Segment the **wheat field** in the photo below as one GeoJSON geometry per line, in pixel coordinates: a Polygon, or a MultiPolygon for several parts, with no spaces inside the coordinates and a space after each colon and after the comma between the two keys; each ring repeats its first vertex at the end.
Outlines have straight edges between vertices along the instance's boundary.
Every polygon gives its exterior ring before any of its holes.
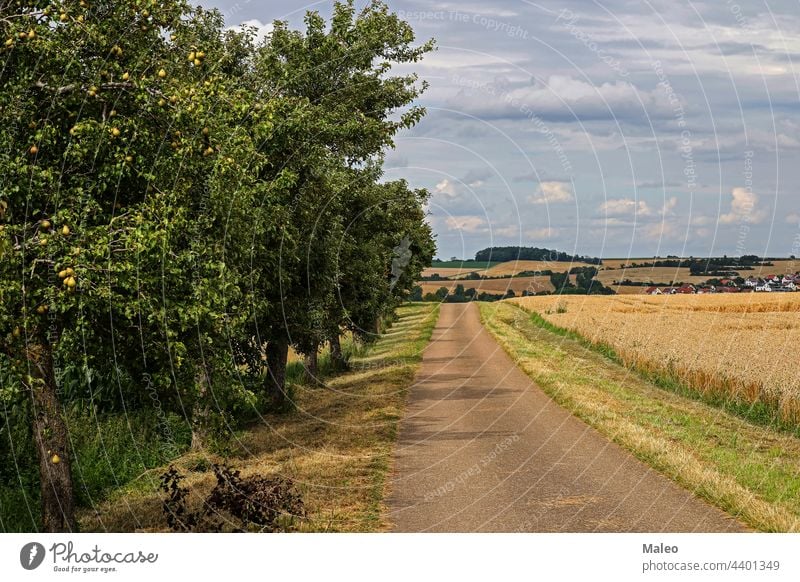
{"type": "Polygon", "coordinates": [[[475,288],[478,293],[483,292],[494,294],[504,294],[511,288],[517,295],[521,295],[524,291],[541,293],[542,292],[552,292],[554,288],[549,277],[543,276],[541,277],[520,277],[500,279],[472,280],[423,281],[417,283],[423,289],[423,294],[434,293],[441,287],[447,287],[452,293],[460,283],[466,289],[475,288]]]}
{"type": "Polygon", "coordinates": [[[543,271],[564,272],[576,267],[594,266],[581,262],[563,262],[520,260],[514,260],[497,264],[487,269],[475,269],[466,265],[459,268],[437,267],[431,267],[424,269],[422,276],[430,276],[435,273],[445,278],[457,279],[464,278],[471,273],[477,273],[482,276],[493,277],[513,277],[522,272],[543,271]]]}
{"type": "Polygon", "coordinates": [[[800,293],[777,294],[657,296],[564,296],[528,297],[509,300],[526,310],[537,313],[552,324],[578,333],[590,342],[610,346],[626,364],[648,372],[666,373],[706,395],[726,398],[738,403],[762,404],[777,412],[783,421],[800,423],[800,371],[797,365],[796,351],[800,341],[800,293]]]}

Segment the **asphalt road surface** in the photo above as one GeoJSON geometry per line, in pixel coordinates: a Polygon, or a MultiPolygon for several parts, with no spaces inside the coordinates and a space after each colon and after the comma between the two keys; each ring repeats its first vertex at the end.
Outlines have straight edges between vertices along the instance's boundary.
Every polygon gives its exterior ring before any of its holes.
{"type": "Polygon", "coordinates": [[[440,316],[410,395],[395,454],[389,502],[390,519],[396,532],[716,532],[745,530],[740,523],[653,470],[552,401],[515,364],[481,325],[477,304],[442,304],[440,316]]]}

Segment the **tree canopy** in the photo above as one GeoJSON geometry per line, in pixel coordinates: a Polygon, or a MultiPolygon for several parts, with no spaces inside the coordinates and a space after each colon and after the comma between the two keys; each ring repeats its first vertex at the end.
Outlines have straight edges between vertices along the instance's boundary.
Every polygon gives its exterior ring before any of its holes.
{"type": "Polygon", "coordinates": [[[382,157],[398,131],[415,125],[425,112],[413,103],[426,86],[413,75],[392,75],[393,65],[418,62],[434,45],[416,44],[413,29],[376,0],[358,12],[352,1],[335,4],[330,22],[310,11],[302,31],[278,21],[268,39],[257,44],[253,30],[228,31],[221,15],[174,0],[0,2],[0,375],[5,427],[24,422],[37,448],[45,531],[75,529],[69,440],[63,416],[66,404],[105,409],[142,406],[155,394],[161,404],[186,416],[201,447],[203,434],[249,407],[286,407],[285,370],[288,348],[312,355],[326,340],[335,345],[345,330],[365,339],[377,330],[375,323],[411,293],[415,280],[434,255],[433,236],[424,220],[427,192],[382,179],[382,157]]]}

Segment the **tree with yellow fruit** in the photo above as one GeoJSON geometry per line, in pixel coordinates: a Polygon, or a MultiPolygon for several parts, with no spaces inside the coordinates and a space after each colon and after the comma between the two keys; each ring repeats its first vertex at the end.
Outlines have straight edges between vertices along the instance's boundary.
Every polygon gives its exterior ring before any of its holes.
{"type": "Polygon", "coordinates": [[[421,91],[412,75],[392,76],[391,65],[417,62],[432,45],[414,46],[411,28],[376,1],[357,13],[353,2],[336,2],[330,27],[318,13],[308,13],[304,32],[279,21],[269,39],[257,45],[254,31],[230,32],[219,12],[189,7],[183,0],[61,2],[44,11],[42,0],[23,0],[12,5],[13,18],[0,18],[0,56],[0,246],[0,416],[28,440],[29,460],[0,448],[0,486],[9,480],[8,467],[36,464],[42,518],[30,528],[53,532],[77,530],[73,475],[83,475],[69,432],[75,410],[108,413],[146,409],[156,399],[163,410],[181,415],[197,449],[257,412],[284,410],[289,405],[285,383],[288,347],[308,356],[327,340],[335,352],[342,331],[360,332],[394,307],[432,252],[433,242],[424,220],[425,192],[412,191],[402,182],[381,185],[383,153],[399,130],[413,126],[424,113],[411,105],[421,91]],[[405,279],[390,287],[387,276],[394,248],[406,238],[415,255],[405,279]],[[352,228],[354,213],[365,220],[352,228]]]}
{"type": "MultiPolygon", "coordinates": [[[[114,390],[103,392],[130,405],[149,400],[140,380],[147,373],[165,408],[179,411],[187,405],[190,423],[194,402],[210,397],[207,384],[227,371],[223,326],[237,293],[221,263],[220,248],[212,231],[223,222],[224,201],[199,203],[216,168],[216,148],[202,134],[203,127],[233,127],[234,119],[208,119],[218,107],[215,90],[235,94],[240,80],[222,75],[209,85],[182,56],[199,41],[222,52],[226,36],[221,17],[178,1],[166,0],[147,19],[147,27],[133,26],[142,19],[134,4],[100,0],[83,5],[70,1],[62,12],[43,13],[37,1],[12,4],[13,18],[0,18],[0,38],[20,39],[0,45],[3,62],[0,72],[0,178],[0,366],[2,410],[19,410],[15,423],[27,422],[38,461],[42,518],[35,527],[49,532],[76,530],[72,472],[78,462],[71,450],[64,401],[77,402],[98,390],[86,378],[105,377],[114,390]],[[187,151],[202,151],[188,160],[182,150],[163,148],[167,126],[180,132],[187,151]],[[173,96],[199,84],[192,115],[173,96]],[[209,231],[195,228],[207,220],[209,231]],[[205,347],[212,356],[200,356],[205,347]]],[[[29,461],[15,458],[8,465],[2,449],[0,469],[29,461]]],[[[95,401],[92,406],[119,407],[118,401],[95,401]]],[[[229,191],[220,189],[214,195],[227,196],[229,191]]]]}

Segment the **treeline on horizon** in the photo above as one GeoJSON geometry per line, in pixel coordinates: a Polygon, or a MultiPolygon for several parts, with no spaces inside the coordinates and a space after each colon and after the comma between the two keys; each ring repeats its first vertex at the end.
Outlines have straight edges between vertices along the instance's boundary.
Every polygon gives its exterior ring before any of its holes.
{"type": "Polygon", "coordinates": [[[580,262],[590,264],[599,265],[603,263],[600,258],[577,255],[573,255],[560,251],[543,248],[531,247],[507,246],[505,247],[491,247],[478,251],[475,256],[475,261],[505,262],[519,260],[559,262],[580,262]]]}
{"type": "Polygon", "coordinates": [[[432,42],[416,44],[413,28],[376,0],[357,12],[353,1],[335,3],[330,22],[309,11],[302,31],[278,21],[266,39],[257,42],[255,29],[229,30],[219,11],[194,8],[182,0],[84,1],[27,0],[0,4],[0,391],[0,528],[76,531],[76,503],[92,504],[107,491],[191,444],[200,450],[264,413],[291,407],[286,377],[289,348],[306,358],[308,375],[315,376],[317,352],[326,343],[336,368],[347,367],[339,336],[369,341],[409,294],[422,269],[430,264],[436,245],[425,219],[428,192],[383,179],[383,159],[397,132],[414,126],[425,114],[414,102],[426,87],[408,69],[434,47],[432,42]],[[7,521],[12,511],[20,512],[22,521],[7,521]],[[392,74],[394,65],[403,65],[403,75],[392,74]]]}

